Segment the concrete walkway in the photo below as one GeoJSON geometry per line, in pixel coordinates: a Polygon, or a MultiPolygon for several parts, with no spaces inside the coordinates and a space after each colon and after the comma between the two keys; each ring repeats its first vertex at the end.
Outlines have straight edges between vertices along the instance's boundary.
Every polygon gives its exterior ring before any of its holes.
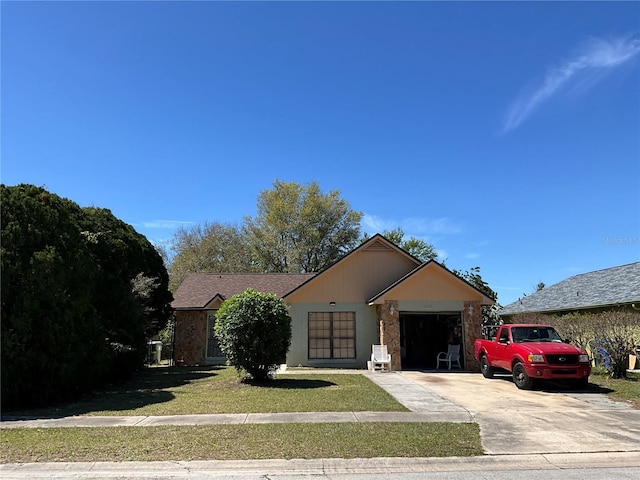
{"type": "Polygon", "coordinates": [[[78,416],[51,418],[6,417],[0,424],[0,428],[82,427],[97,427],[179,425],[252,424],[277,423],[320,423],[371,422],[446,422],[465,423],[474,421],[470,413],[462,407],[444,398],[428,388],[397,373],[376,373],[357,371],[363,374],[391,394],[395,399],[408,408],[409,412],[310,412],[274,413],[212,414],[157,416],[78,416]]]}

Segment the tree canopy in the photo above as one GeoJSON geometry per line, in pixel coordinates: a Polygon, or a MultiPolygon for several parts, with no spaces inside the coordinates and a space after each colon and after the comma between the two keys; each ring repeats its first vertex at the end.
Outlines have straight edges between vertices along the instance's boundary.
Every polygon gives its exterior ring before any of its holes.
{"type": "Polygon", "coordinates": [[[296,273],[317,272],[329,266],[353,248],[357,244],[360,233],[360,221],[363,214],[352,210],[348,202],[341,198],[339,190],[333,190],[324,195],[315,181],[306,185],[276,180],[272,189],[263,191],[258,197],[256,218],[246,217],[244,227],[254,259],[260,271],[296,273]]]}
{"type": "Polygon", "coordinates": [[[4,407],[43,404],[76,394],[103,380],[125,375],[142,363],[146,349],[146,335],[165,324],[169,314],[171,296],[168,290],[168,276],[160,257],[151,244],[131,227],[116,219],[108,210],[92,208],[82,209],[75,203],[33,185],[0,186],[1,211],[2,323],[2,399],[4,407]]]}
{"type": "Polygon", "coordinates": [[[231,224],[216,223],[192,226],[188,228],[180,227],[174,235],[172,249],[175,253],[170,266],[170,287],[173,292],[189,273],[204,272],[229,273],[244,273],[257,272],[258,266],[252,261],[250,248],[242,228],[231,224]]]}
{"type": "Polygon", "coordinates": [[[340,192],[336,190],[324,194],[315,181],[305,186],[294,182],[288,183],[276,180],[272,189],[262,191],[258,197],[256,217],[246,216],[242,226],[218,223],[207,223],[177,230],[170,248],[174,255],[170,264],[171,290],[175,290],[187,274],[204,272],[267,273],[303,273],[320,271],[335,262],[356,245],[360,232],[359,224],[362,214],[352,210],[348,202],[340,197],[340,192]]]}

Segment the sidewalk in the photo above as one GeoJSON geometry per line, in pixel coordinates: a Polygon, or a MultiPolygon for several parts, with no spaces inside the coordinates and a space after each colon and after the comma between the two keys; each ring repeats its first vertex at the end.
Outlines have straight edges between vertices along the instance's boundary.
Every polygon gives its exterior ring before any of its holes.
{"type": "Polygon", "coordinates": [[[97,427],[179,425],[251,424],[278,423],[389,422],[447,422],[460,423],[475,422],[468,410],[445,399],[427,388],[396,373],[375,373],[359,371],[388,392],[402,404],[408,408],[410,412],[322,412],[219,414],[157,416],[78,416],[55,418],[17,418],[7,417],[0,424],[0,428],[82,427],[97,427]]]}
{"type": "Polygon", "coordinates": [[[174,479],[178,478],[201,479],[240,477],[246,478],[289,477],[300,478],[357,475],[370,476],[381,475],[387,478],[391,475],[440,473],[437,478],[449,477],[446,472],[472,472],[481,473],[484,478],[492,478],[489,472],[504,472],[549,471],[547,478],[566,478],[568,469],[609,468],[621,469],[630,468],[634,471],[640,465],[638,452],[602,452],[604,453],[572,454],[500,455],[496,456],[427,458],[400,458],[259,460],[245,461],[115,462],[71,462],[12,464],[0,465],[0,478],[15,480],[44,480],[77,478],[90,479],[120,479],[124,478],[143,479],[174,479]]]}

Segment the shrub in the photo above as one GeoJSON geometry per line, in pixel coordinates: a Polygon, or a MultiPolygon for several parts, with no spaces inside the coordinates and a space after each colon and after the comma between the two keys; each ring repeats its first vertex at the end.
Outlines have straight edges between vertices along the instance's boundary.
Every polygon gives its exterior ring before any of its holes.
{"type": "Polygon", "coordinates": [[[230,364],[235,367],[239,374],[246,372],[253,380],[262,381],[270,379],[277,368],[285,360],[291,341],[291,318],[284,302],[274,295],[249,289],[226,300],[217,312],[214,333],[218,340],[221,351],[225,354],[230,364]]]}
{"type": "Polygon", "coordinates": [[[514,323],[542,323],[554,326],[562,336],[578,347],[586,349],[594,359],[597,365],[601,365],[612,378],[625,378],[629,355],[634,353],[636,346],[640,344],[640,314],[631,311],[619,310],[609,310],[596,313],[573,313],[561,316],[557,316],[537,314],[522,314],[514,317],[514,323]]]}

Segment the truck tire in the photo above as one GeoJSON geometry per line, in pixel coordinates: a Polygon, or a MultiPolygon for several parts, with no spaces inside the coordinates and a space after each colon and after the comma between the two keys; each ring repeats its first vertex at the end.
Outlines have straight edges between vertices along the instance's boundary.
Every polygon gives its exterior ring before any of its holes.
{"type": "Polygon", "coordinates": [[[527,374],[525,369],[521,362],[517,362],[513,367],[512,373],[514,382],[516,386],[520,389],[527,390],[532,388],[534,384],[534,380],[527,374]]]}
{"type": "Polygon", "coordinates": [[[482,355],[480,361],[481,368],[481,372],[484,377],[489,379],[493,378],[494,374],[494,369],[489,363],[486,357],[486,355],[482,355]]]}

